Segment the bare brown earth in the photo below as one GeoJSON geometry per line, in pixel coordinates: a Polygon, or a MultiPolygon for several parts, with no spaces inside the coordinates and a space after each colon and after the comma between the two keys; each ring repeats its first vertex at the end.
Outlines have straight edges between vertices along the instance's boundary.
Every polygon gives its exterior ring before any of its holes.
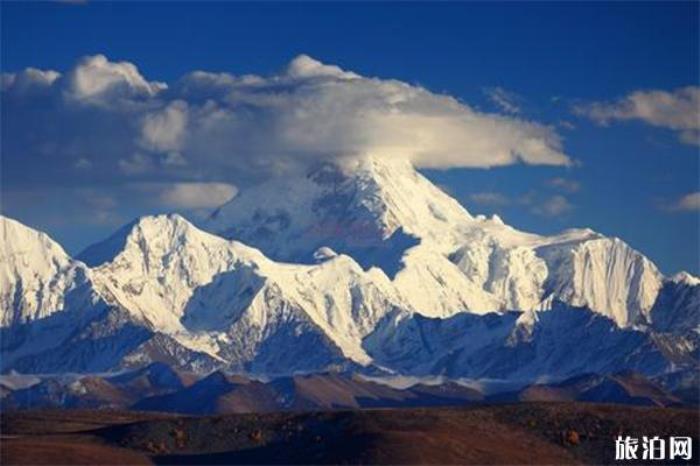
{"type": "Polygon", "coordinates": [[[22,411],[2,414],[1,464],[5,465],[22,464],[406,464],[607,464],[614,462],[614,436],[620,435],[692,436],[697,449],[699,437],[700,417],[696,409],[621,406],[578,403],[522,403],[518,404],[457,408],[415,408],[293,413],[237,414],[195,417],[119,411],[22,411]]]}

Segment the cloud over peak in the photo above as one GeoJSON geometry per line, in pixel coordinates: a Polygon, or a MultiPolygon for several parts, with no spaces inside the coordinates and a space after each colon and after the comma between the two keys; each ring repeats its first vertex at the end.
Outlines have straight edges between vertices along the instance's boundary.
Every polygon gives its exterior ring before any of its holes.
{"type": "Polygon", "coordinates": [[[133,206],[155,209],[197,210],[213,208],[228,201],[241,188],[273,176],[305,171],[317,163],[349,161],[364,156],[398,158],[422,167],[492,167],[519,163],[530,164],[565,165],[571,163],[554,128],[511,116],[482,113],[452,97],[396,80],[369,78],[304,55],[296,57],[278,73],[270,76],[244,75],[196,70],[167,85],[144,76],[135,64],[98,55],[81,58],[72,69],[59,71],[32,68],[2,75],[3,193],[8,205],[22,206],[35,199],[60,199],[70,205],[78,218],[114,222],[133,206]],[[93,192],[114,202],[87,205],[96,198],[93,192]],[[95,216],[85,216],[83,211],[95,212],[95,216]]]}
{"type": "Polygon", "coordinates": [[[109,61],[103,54],[81,58],[72,70],[63,73],[33,69],[3,75],[3,103],[10,110],[22,109],[4,128],[14,141],[7,145],[6,158],[18,157],[16,141],[20,141],[22,156],[41,152],[41,145],[51,144],[51,160],[64,166],[61,159],[69,159],[69,167],[88,160],[93,170],[112,172],[128,165],[124,174],[144,174],[145,170],[134,170],[133,161],[158,168],[158,175],[182,181],[191,174],[199,179],[226,172],[229,182],[252,173],[263,175],[331,159],[367,156],[405,158],[419,167],[491,167],[518,163],[554,165],[569,165],[570,159],[563,151],[560,137],[552,127],[506,115],[482,113],[451,97],[396,80],[364,77],[303,55],[294,58],[281,73],[268,77],[195,71],[169,85],[145,78],[133,63],[109,61]],[[185,163],[163,163],[169,161],[188,162],[193,169],[188,175],[177,170],[185,163]],[[51,120],[61,127],[60,132],[40,123],[51,120]]]}

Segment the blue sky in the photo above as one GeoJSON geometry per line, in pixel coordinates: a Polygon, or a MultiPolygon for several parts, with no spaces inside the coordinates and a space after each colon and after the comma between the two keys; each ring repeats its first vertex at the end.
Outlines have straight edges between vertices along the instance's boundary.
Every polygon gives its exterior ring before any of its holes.
{"type": "MultiPolygon", "coordinates": [[[[2,3],[2,72],[18,72],[29,67],[68,73],[83,56],[103,54],[111,61],[130,61],[147,80],[172,83],[193,70],[269,76],[279,72],[299,53],[365,76],[399,80],[435,93],[450,95],[481,113],[499,112],[507,117],[551,127],[562,140],[562,150],[574,164],[568,166],[521,163],[491,168],[442,167],[423,171],[475,213],[498,213],[509,223],[521,229],[546,233],[581,225],[622,238],[649,256],[667,274],[683,269],[699,274],[699,215],[694,198],[683,198],[698,192],[700,164],[691,120],[691,142],[668,109],[654,113],[654,103],[669,98],[687,112],[680,88],[698,85],[698,3],[657,3],[385,4],[302,4],[154,3],[101,4],[2,3]],[[637,90],[641,105],[652,105],[650,113],[625,107],[625,98],[637,90]]],[[[109,194],[123,183],[103,173],[100,178],[44,169],[34,158],[21,155],[9,129],[30,130],[13,121],[3,94],[3,212],[48,232],[74,253],[111,232],[121,222],[141,214],[171,209],[172,205],[153,205],[133,197],[109,194]],[[104,217],[76,212],[90,208],[110,210],[104,217]],[[79,197],[91,201],[76,207],[79,197]]],[[[28,115],[25,121],[49,125],[54,120],[28,115]]]]}

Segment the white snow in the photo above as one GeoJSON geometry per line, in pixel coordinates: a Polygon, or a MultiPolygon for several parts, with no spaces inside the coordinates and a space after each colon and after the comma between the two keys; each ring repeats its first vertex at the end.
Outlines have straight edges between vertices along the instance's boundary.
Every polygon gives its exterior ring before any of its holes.
{"type": "Polygon", "coordinates": [[[318,262],[322,262],[337,256],[337,253],[328,247],[321,247],[314,252],[313,257],[318,262]]]}
{"type": "MultiPolygon", "coordinates": [[[[675,289],[667,289],[665,299],[681,308],[672,315],[656,317],[670,328],[687,328],[682,321],[698,314],[688,307],[695,303],[700,279],[681,273],[666,282],[652,262],[617,238],[609,238],[587,229],[572,229],[550,237],[518,231],[497,218],[475,217],[406,163],[367,158],[354,167],[321,166],[306,176],[279,178],[241,192],[205,223],[206,233],[176,214],[141,218],[92,248],[84,256],[92,268],[71,258],[46,235],[0,216],[0,322],[5,328],[40,319],[68,309],[84,310],[102,301],[126,313],[133,322],[170,337],[182,347],[210,355],[216,361],[238,368],[249,363],[263,372],[301,361],[300,370],[319,364],[335,363],[337,355],[362,366],[384,364],[372,355],[391,361],[397,353],[412,348],[441,348],[415,364],[419,370],[427,370],[452,351],[485,352],[503,338],[514,344],[534,338],[534,330],[556,301],[590,309],[614,321],[619,328],[638,327],[651,323],[651,312],[664,283],[684,284],[685,303],[677,302],[675,289]],[[441,335],[411,335],[414,315],[445,319],[462,313],[484,316],[473,323],[445,320],[441,335]],[[504,317],[489,327],[489,312],[504,317]],[[515,318],[503,313],[510,310],[526,311],[515,318]]],[[[29,341],[17,354],[36,350],[29,341]]],[[[135,361],[148,357],[144,352],[127,356],[135,361]]]]}
{"type": "Polygon", "coordinates": [[[691,286],[695,286],[700,285],[700,277],[696,277],[689,273],[685,271],[681,271],[668,279],[674,283],[690,285],[691,286]]]}
{"type": "MultiPolygon", "coordinates": [[[[0,327],[6,327],[48,317],[54,313],[64,309],[66,297],[72,292],[78,293],[80,288],[89,284],[90,271],[85,265],[70,258],[61,246],[44,233],[32,229],[4,216],[0,216],[0,327]]],[[[89,294],[81,294],[80,298],[73,297],[75,307],[89,306],[90,298],[89,294]]]]}
{"type": "Polygon", "coordinates": [[[367,158],[351,169],[324,166],[308,175],[271,181],[242,193],[220,209],[204,226],[209,230],[253,244],[274,259],[305,261],[324,247],[356,257],[366,268],[374,265],[384,268],[399,292],[412,307],[426,316],[443,317],[466,311],[478,313],[507,310],[530,310],[546,308],[552,297],[576,306],[585,306],[615,320],[622,327],[631,326],[647,316],[664,279],[653,263],[618,239],[605,237],[588,229],[572,229],[550,237],[522,232],[507,225],[498,217],[472,217],[462,206],[404,162],[367,158]],[[398,231],[416,239],[402,252],[396,253],[392,236],[398,231]],[[394,266],[386,266],[389,257],[394,254],[394,266]],[[373,257],[371,262],[361,260],[365,253],[373,257]]]}
{"type": "Polygon", "coordinates": [[[360,346],[361,339],[371,331],[378,320],[391,309],[404,305],[388,278],[378,268],[366,272],[348,256],[331,257],[317,265],[295,265],[270,261],[256,249],[201,231],[178,215],[143,217],[126,234],[123,250],[110,261],[94,269],[93,274],[96,287],[107,302],[124,308],[156,329],[172,336],[188,348],[216,355],[221,344],[249,335],[245,345],[255,346],[250,337],[252,329],[262,329],[285,320],[301,318],[321,329],[341,350],[345,356],[359,363],[367,364],[369,359],[360,346]]]}

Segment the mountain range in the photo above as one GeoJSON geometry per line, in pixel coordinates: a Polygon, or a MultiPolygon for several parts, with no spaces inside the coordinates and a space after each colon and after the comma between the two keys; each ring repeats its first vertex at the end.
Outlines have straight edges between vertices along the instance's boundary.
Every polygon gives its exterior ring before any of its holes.
{"type": "Polygon", "coordinates": [[[407,163],[369,158],[350,165],[323,164],[306,173],[276,178],[246,189],[197,226],[177,214],[141,217],[73,258],[47,235],[6,217],[0,217],[0,317],[1,371],[31,374],[122,373],[161,363],[172,369],[203,375],[218,371],[268,377],[333,372],[353,373],[376,377],[443,377],[449,379],[501,380],[526,383],[553,382],[587,374],[608,375],[630,370],[666,381],[669,387],[697,372],[700,341],[700,279],[683,272],[668,278],[646,257],[622,241],[585,229],[572,229],[550,237],[515,230],[497,217],[474,216],[407,163]]]}
{"type": "Polygon", "coordinates": [[[447,380],[435,380],[428,383],[393,383],[348,373],[321,373],[287,376],[263,380],[216,371],[202,377],[174,369],[163,363],[153,363],[148,366],[116,374],[72,374],[32,377],[13,374],[0,376],[0,386],[4,391],[0,405],[7,410],[34,408],[121,409],[203,415],[252,412],[342,410],[362,408],[384,408],[430,406],[451,406],[522,401],[564,401],[613,402],[621,404],[656,406],[677,406],[697,404],[697,398],[688,398],[681,389],[671,392],[657,382],[632,371],[605,375],[585,374],[552,384],[532,384],[493,392],[486,386],[447,380]]]}

